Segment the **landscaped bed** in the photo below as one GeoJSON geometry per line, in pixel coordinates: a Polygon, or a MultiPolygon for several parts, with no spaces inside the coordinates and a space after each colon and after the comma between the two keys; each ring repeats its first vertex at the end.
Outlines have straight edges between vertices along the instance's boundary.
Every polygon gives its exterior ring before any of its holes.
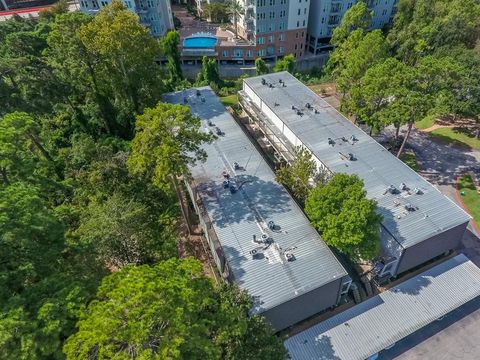
{"type": "Polygon", "coordinates": [[[220,96],[220,100],[224,106],[232,106],[237,104],[238,102],[238,98],[236,94],[235,94],[227,96],[221,97],[220,96]]]}
{"type": "Polygon", "coordinates": [[[480,195],[477,190],[472,178],[470,175],[463,175],[458,180],[458,190],[462,200],[464,204],[468,209],[468,210],[473,217],[477,225],[480,225],[480,195]]]}

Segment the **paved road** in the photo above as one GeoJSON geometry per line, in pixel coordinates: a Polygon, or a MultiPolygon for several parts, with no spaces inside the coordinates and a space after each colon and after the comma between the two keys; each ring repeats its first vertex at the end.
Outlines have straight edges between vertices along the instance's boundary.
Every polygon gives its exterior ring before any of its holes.
{"type": "Polygon", "coordinates": [[[435,322],[398,342],[393,348],[383,351],[378,360],[388,360],[392,359],[401,360],[424,360],[428,359],[443,360],[453,360],[457,359],[466,360],[478,360],[480,357],[480,298],[477,298],[453,311],[442,319],[435,322]]]}

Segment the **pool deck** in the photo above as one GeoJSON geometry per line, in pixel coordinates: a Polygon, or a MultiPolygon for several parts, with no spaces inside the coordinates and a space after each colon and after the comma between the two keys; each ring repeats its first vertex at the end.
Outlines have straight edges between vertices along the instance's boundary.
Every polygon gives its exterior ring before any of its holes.
{"type": "Polygon", "coordinates": [[[182,24],[182,28],[178,30],[180,35],[181,43],[183,45],[183,40],[187,37],[200,32],[208,33],[218,38],[218,46],[232,46],[236,44],[234,40],[234,34],[230,31],[221,29],[220,26],[195,19],[189,14],[185,8],[178,5],[172,5],[172,10],[174,15],[180,20],[182,24]]]}

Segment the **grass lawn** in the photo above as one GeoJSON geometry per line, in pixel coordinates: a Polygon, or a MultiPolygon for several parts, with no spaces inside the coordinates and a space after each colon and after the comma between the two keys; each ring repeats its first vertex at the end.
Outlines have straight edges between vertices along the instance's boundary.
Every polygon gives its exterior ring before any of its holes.
{"type": "Polygon", "coordinates": [[[411,168],[415,171],[418,171],[418,165],[416,159],[415,154],[411,153],[403,153],[400,157],[401,160],[411,168]]]}
{"type": "Polygon", "coordinates": [[[476,223],[480,226],[480,194],[478,194],[474,183],[470,175],[466,175],[459,178],[458,183],[458,187],[462,200],[467,207],[470,213],[473,217],[476,223]]]}
{"type": "Polygon", "coordinates": [[[429,116],[420,121],[415,122],[415,127],[418,129],[426,129],[434,125],[435,121],[435,118],[431,116],[429,116]]]}
{"type": "Polygon", "coordinates": [[[224,106],[232,106],[237,104],[238,102],[238,98],[236,94],[227,96],[223,97],[220,97],[220,100],[224,106]]]}
{"type": "Polygon", "coordinates": [[[480,139],[476,139],[473,135],[466,134],[465,132],[460,131],[453,128],[440,128],[432,131],[431,133],[433,136],[439,138],[448,142],[463,146],[465,146],[476,149],[480,149],[480,139]]]}

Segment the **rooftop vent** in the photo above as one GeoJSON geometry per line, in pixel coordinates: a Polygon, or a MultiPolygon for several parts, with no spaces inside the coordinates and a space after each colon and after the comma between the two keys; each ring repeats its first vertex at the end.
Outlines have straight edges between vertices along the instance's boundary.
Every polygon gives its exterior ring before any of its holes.
{"type": "Polygon", "coordinates": [[[408,190],[407,186],[406,184],[402,182],[399,187],[399,188],[401,191],[405,191],[408,190]]]}
{"type": "Polygon", "coordinates": [[[239,170],[240,168],[240,164],[239,166],[238,162],[233,162],[233,166],[235,170],[239,170]]]}
{"type": "Polygon", "coordinates": [[[221,136],[223,134],[222,130],[218,127],[215,127],[215,131],[218,136],[221,136]]]}
{"type": "Polygon", "coordinates": [[[229,188],[230,183],[228,179],[227,179],[223,181],[223,188],[229,188]]]}
{"type": "Polygon", "coordinates": [[[412,212],[417,210],[419,208],[414,207],[412,204],[408,203],[406,204],[404,205],[406,206],[404,206],[407,211],[412,212]]]}
{"type": "Polygon", "coordinates": [[[279,79],[279,83],[283,83],[283,80],[281,79],[279,79]]]}
{"type": "Polygon", "coordinates": [[[268,84],[269,88],[273,88],[275,86],[271,83],[268,84]]]}
{"type": "Polygon", "coordinates": [[[214,126],[214,123],[210,120],[207,121],[208,126],[214,126]]]}
{"type": "Polygon", "coordinates": [[[289,262],[291,262],[295,260],[296,259],[294,255],[292,254],[294,253],[286,252],[285,255],[286,260],[289,262]]]}
{"type": "Polygon", "coordinates": [[[284,81],[282,84],[282,87],[286,87],[286,85],[284,81]]]}
{"type": "Polygon", "coordinates": [[[303,113],[299,110],[297,110],[296,114],[300,116],[303,116],[303,113]]]}
{"type": "Polygon", "coordinates": [[[204,101],[206,101],[204,97],[201,97],[201,102],[204,103],[206,102],[204,101]]]}
{"type": "Polygon", "coordinates": [[[254,233],[253,236],[252,242],[257,244],[261,244],[262,242],[261,240],[257,239],[257,237],[254,233]]]}
{"type": "Polygon", "coordinates": [[[264,254],[256,249],[253,249],[249,252],[253,260],[259,260],[264,258],[264,254]]]}
{"type": "Polygon", "coordinates": [[[226,179],[229,179],[230,177],[229,173],[225,170],[222,172],[222,176],[226,179]]]}
{"type": "Polygon", "coordinates": [[[232,194],[236,193],[237,189],[235,185],[234,184],[230,184],[230,193],[232,194]]]}
{"type": "Polygon", "coordinates": [[[197,97],[201,95],[200,91],[198,90],[196,90],[196,95],[197,97]]]}
{"type": "Polygon", "coordinates": [[[269,244],[273,242],[271,238],[266,234],[265,233],[261,235],[261,242],[265,244],[269,244]]]}
{"type": "Polygon", "coordinates": [[[388,192],[392,194],[396,194],[398,193],[398,189],[393,185],[391,185],[387,188],[386,192],[388,192]]]}
{"type": "Polygon", "coordinates": [[[319,114],[319,113],[318,109],[315,109],[314,112],[315,114],[319,114]]]}
{"type": "Polygon", "coordinates": [[[292,105],[291,108],[292,110],[296,110],[296,109],[295,105],[292,105]]]}
{"type": "Polygon", "coordinates": [[[351,141],[353,142],[357,142],[358,140],[355,135],[352,134],[350,138],[351,141]]]}
{"type": "Polygon", "coordinates": [[[307,109],[311,109],[311,107],[312,107],[310,103],[307,102],[305,105],[305,106],[307,109]]]}
{"type": "Polygon", "coordinates": [[[262,85],[266,85],[266,81],[263,77],[261,80],[262,85]]]}
{"type": "Polygon", "coordinates": [[[341,139],[343,142],[347,142],[347,140],[344,135],[343,137],[342,135],[341,139]]]}
{"type": "Polygon", "coordinates": [[[335,144],[335,141],[331,138],[329,136],[328,140],[328,144],[332,146],[336,145],[335,144]]]}
{"type": "Polygon", "coordinates": [[[413,191],[415,194],[419,195],[423,194],[423,191],[422,190],[418,188],[414,188],[413,191]]]}
{"type": "Polygon", "coordinates": [[[269,229],[271,230],[275,230],[276,226],[274,222],[275,221],[269,221],[268,224],[269,229]]]}
{"type": "Polygon", "coordinates": [[[348,160],[351,161],[355,161],[356,159],[355,155],[352,153],[348,153],[348,160]]]}
{"type": "Polygon", "coordinates": [[[280,105],[279,103],[275,102],[274,103],[274,107],[276,107],[280,105]]]}

